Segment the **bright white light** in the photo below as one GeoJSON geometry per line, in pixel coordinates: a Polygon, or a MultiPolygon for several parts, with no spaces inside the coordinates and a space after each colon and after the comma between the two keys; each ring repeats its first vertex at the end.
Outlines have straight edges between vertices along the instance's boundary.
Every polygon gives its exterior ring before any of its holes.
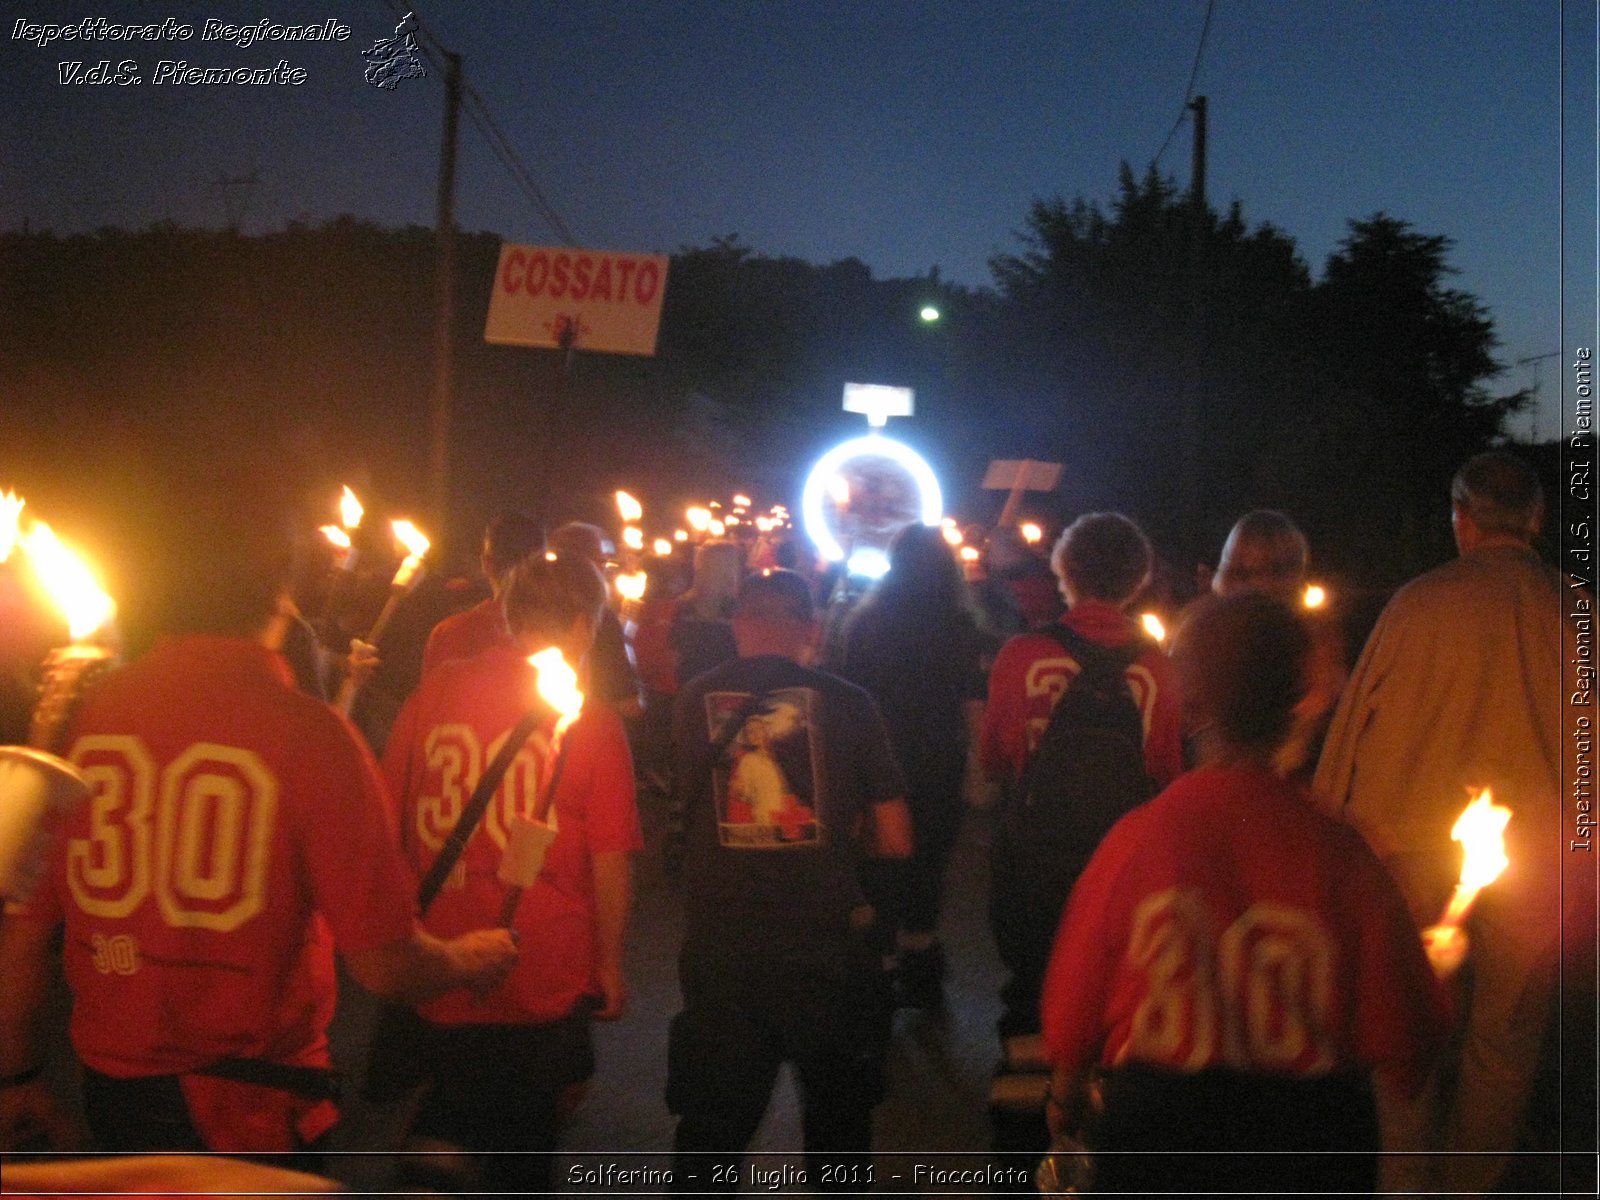
{"type": "Polygon", "coordinates": [[[934,304],[927,304],[920,309],[919,316],[926,323],[932,323],[938,321],[942,315],[940,311],[934,304]]]}
{"type": "Polygon", "coordinates": [[[719,538],[724,536],[726,532],[726,526],[724,522],[717,519],[713,518],[708,521],[707,529],[712,536],[719,538]]]}
{"type": "Polygon", "coordinates": [[[653,552],[658,556],[664,557],[670,555],[674,549],[673,544],[670,540],[663,538],[656,538],[652,544],[653,552]]]}
{"type": "Polygon", "coordinates": [[[1042,540],[1044,530],[1035,522],[1025,522],[1019,528],[1019,532],[1027,544],[1036,544],[1042,540]]]}
{"type": "Polygon", "coordinates": [[[637,526],[628,525],[622,531],[624,544],[627,548],[637,551],[642,550],[644,543],[644,534],[637,526]]]}
{"type": "Polygon", "coordinates": [[[734,505],[741,508],[747,508],[752,504],[752,500],[747,496],[743,494],[736,494],[731,498],[734,505]]]}
{"type": "Polygon", "coordinates": [[[890,566],[889,560],[883,551],[873,548],[867,548],[853,552],[847,563],[847,569],[853,575],[876,580],[889,572],[890,566]]]}
{"type": "Polygon", "coordinates": [[[1327,595],[1325,588],[1315,584],[1310,584],[1305,588],[1302,599],[1304,607],[1308,609],[1314,609],[1322,607],[1326,603],[1327,595]]]}
{"type": "Polygon", "coordinates": [[[1151,638],[1160,643],[1165,641],[1167,634],[1164,624],[1155,612],[1146,612],[1141,615],[1140,620],[1143,629],[1151,638]]]}
{"type": "Polygon", "coordinates": [[[897,463],[911,475],[917,486],[921,507],[921,521],[925,526],[939,525],[942,513],[942,496],[939,483],[931,468],[914,450],[900,442],[876,433],[842,442],[823,455],[813,467],[803,489],[801,507],[804,529],[826,561],[843,561],[847,554],[826,524],[823,505],[829,499],[831,482],[840,476],[840,467],[857,456],[886,457],[897,463]]]}

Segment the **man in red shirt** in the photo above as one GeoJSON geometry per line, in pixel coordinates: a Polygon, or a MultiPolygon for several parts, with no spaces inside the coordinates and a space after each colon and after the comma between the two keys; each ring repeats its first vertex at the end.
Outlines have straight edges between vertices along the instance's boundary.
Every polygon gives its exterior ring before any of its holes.
{"type": "Polygon", "coordinates": [[[537,522],[519,512],[505,512],[494,518],[485,529],[479,565],[491,588],[491,596],[468,609],[441,620],[431,632],[424,651],[422,669],[423,676],[443,662],[453,658],[471,658],[491,646],[510,643],[501,601],[506,576],[513,567],[542,547],[542,533],[537,522]]]}
{"type": "MultiPolygon", "coordinates": [[[[1002,809],[996,826],[991,883],[991,924],[1000,956],[1011,975],[1002,992],[1003,1013],[999,1025],[1003,1041],[1038,1033],[1038,990],[1054,934],[1071,885],[1070,877],[1042,884],[1024,864],[1026,853],[1006,831],[1015,828],[1017,838],[1027,838],[1026,821],[1011,822],[1026,769],[1057,703],[1083,665],[1052,633],[1036,631],[1013,637],[1004,644],[992,668],[979,746],[981,763],[989,777],[1002,785],[1002,809]]],[[[1144,766],[1157,787],[1170,782],[1182,770],[1181,721],[1168,659],[1124,611],[1148,580],[1153,558],[1147,539],[1134,523],[1117,513],[1083,515],[1064,532],[1053,549],[1051,563],[1069,610],[1060,624],[1094,647],[1135,650],[1144,643],[1122,673],[1142,726],[1144,766]]]]}
{"type": "MultiPolygon", "coordinates": [[[[537,879],[521,898],[513,918],[525,956],[502,987],[483,996],[445,996],[421,1008],[433,1085],[415,1122],[414,1137],[479,1151],[522,1152],[485,1154],[479,1159],[480,1183],[498,1190],[542,1193],[549,1189],[550,1158],[571,1089],[593,1072],[589,1018],[617,1019],[624,1009],[623,942],[631,895],[630,856],[642,846],[635,808],[632,764],[621,720],[609,704],[589,702],[558,742],[561,765],[549,814],[540,819],[557,830],[537,879]]],[[[527,657],[555,645],[568,663],[579,663],[592,643],[606,592],[600,573],[581,557],[525,559],[504,578],[501,597],[512,641],[489,648],[473,659],[449,661],[427,676],[403,709],[387,744],[383,767],[399,806],[401,837],[416,871],[425,874],[456,826],[464,803],[504,740],[538,701],[537,671],[527,657]]],[[[556,757],[551,746],[551,724],[535,731],[517,753],[426,919],[429,930],[443,937],[497,920],[508,889],[496,876],[515,821],[532,816],[551,782],[556,757]]]]}
{"type": "Polygon", "coordinates": [[[424,999],[460,986],[493,987],[517,960],[514,941],[505,931],[484,929],[442,942],[416,925],[414,880],[399,853],[376,765],[351,726],[324,703],[298,692],[277,648],[287,621],[292,534],[272,496],[233,479],[185,500],[160,521],[174,560],[151,565],[170,583],[169,634],[138,662],[107,677],[88,695],[72,729],[70,758],[91,781],[91,799],[65,819],[45,883],[29,904],[8,910],[0,930],[0,1125],[0,1145],[16,1145],[54,1121],[54,1101],[38,1075],[37,1024],[49,980],[49,947],[54,930],[65,922],[64,968],[74,995],[71,1038],[85,1069],[86,1114],[97,1144],[113,1150],[294,1151],[314,1147],[336,1120],[326,1032],[335,1003],[334,947],[358,982],[383,997],[424,999]]]}

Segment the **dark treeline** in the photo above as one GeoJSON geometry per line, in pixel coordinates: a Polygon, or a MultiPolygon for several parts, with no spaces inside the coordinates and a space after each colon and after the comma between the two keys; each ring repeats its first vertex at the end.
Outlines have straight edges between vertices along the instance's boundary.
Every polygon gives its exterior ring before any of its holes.
{"type": "MultiPolygon", "coordinates": [[[[1266,224],[1248,228],[1238,207],[1197,214],[1168,179],[1126,172],[1112,203],[1037,201],[1019,230],[1017,250],[993,261],[994,287],[975,290],[928,278],[878,280],[856,259],[825,265],[765,256],[729,237],[673,255],[656,357],[578,354],[568,374],[558,352],[486,345],[481,337],[500,240],[486,233],[459,236],[451,549],[468,559],[483,518],[546,480],[561,498],[551,516],[608,516],[610,490],[627,486],[655,509],[742,488],[793,505],[810,459],[862,423],[838,408],[846,380],[915,387],[918,415],[898,428],[947,477],[953,508],[966,519],[992,520],[1002,497],[976,488],[988,459],[1025,457],[1066,463],[1061,491],[1032,499],[1033,512],[1061,521],[1089,508],[1119,507],[1143,521],[1169,559],[1182,560],[1185,534],[1211,556],[1237,513],[1260,504],[1286,508],[1306,525],[1320,564],[1370,587],[1387,587],[1448,556],[1447,478],[1463,457],[1494,439],[1525,396],[1496,394],[1493,325],[1479,301],[1449,287],[1449,240],[1380,214],[1355,222],[1316,282],[1288,235],[1266,224]],[[1197,469],[1197,512],[1181,509],[1185,444],[1197,469]],[[916,312],[931,300],[945,315],[930,326],[916,312]],[[1186,400],[1198,418],[1183,437],[1186,400]]],[[[431,230],[382,228],[349,218],[257,236],[165,226],[70,237],[21,232],[0,236],[0,486],[17,486],[49,520],[89,526],[88,541],[115,539],[105,510],[127,511],[160,468],[246,443],[281,445],[314,490],[348,481],[390,510],[419,509],[425,499],[435,246],[431,230]]]]}

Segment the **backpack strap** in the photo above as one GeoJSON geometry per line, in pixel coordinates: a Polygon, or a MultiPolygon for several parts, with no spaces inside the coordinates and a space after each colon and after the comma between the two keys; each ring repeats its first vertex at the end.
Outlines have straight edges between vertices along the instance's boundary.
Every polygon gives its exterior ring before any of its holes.
{"type": "Polygon", "coordinates": [[[1128,645],[1121,647],[1108,647],[1092,641],[1060,621],[1042,627],[1037,631],[1053,638],[1083,667],[1115,668],[1115,673],[1120,675],[1133,665],[1147,648],[1146,639],[1137,635],[1128,645]]]}

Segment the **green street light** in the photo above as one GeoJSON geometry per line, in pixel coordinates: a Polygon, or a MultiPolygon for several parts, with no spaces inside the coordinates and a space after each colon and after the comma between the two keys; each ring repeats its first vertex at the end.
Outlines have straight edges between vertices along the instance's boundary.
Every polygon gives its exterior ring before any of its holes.
{"type": "Polygon", "coordinates": [[[933,304],[929,303],[923,305],[920,310],[919,315],[921,319],[924,323],[931,324],[937,322],[941,317],[941,313],[939,308],[933,304]]]}

